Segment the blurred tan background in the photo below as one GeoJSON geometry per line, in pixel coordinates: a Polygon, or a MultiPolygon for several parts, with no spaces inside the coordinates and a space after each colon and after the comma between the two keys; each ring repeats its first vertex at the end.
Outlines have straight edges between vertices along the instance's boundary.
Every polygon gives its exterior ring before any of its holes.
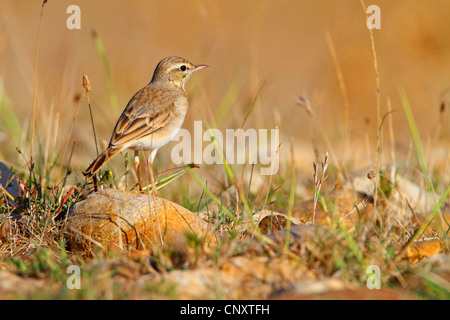
{"type": "MultiPolygon", "coordinates": [[[[76,141],[72,163],[74,172],[84,169],[95,156],[95,152],[86,98],[77,103],[76,96],[84,93],[81,83],[81,73],[86,72],[92,85],[91,99],[99,140],[108,141],[116,119],[134,93],[149,82],[157,62],[167,55],[179,55],[197,64],[209,64],[209,68],[193,76],[186,86],[192,102],[183,128],[191,129],[194,120],[206,120],[214,127],[214,116],[230,88],[237,87],[238,95],[220,128],[239,128],[255,99],[256,103],[245,128],[272,128],[278,124],[281,134],[282,150],[289,152],[291,137],[294,142],[300,168],[311,168],[314,134],[312,117],[296,103],[299,95],[307,95],[319,122],[338,153],[345,152],[356,165],[374,165],[376,148],[376,84],[369,32],[366,26],[366,17],[359,0],[271,1],[266,0],[234,1],[173,1],[49,0],[44,9],[39,52],[37,99],[37,144],[49,153],[62,153],[67,141],[76,141]],[[116,110],[111,106],[105,76],[92,36],[93,29],[97,31],[103,41],[118,104],[116,110]],[[339,67],[342,71],[349,105],[348,122],[345,118],[344,102],[330,48],[325,38],[328,32],[333,43],[339,67]],[[81,30],[68,30],[66,8],[75,3],[81,8],[81,30]],[[348,127],[349,149],[341,149],[344,126],[348,127]],[[70,125],[76,115],[72,135],[68,137],[70,125]]],[[[425,1],[421,0],[366,1],[366,5],[377,4],[381,9],[381,30],[374,30],[381,82],[382,114],[387,112],[387,98],[391,100],[397,155],[407,157],[411,150],[410,136],[399,97],[399,88],[404,88],[416,118],[424,145],[435,148],[440,158],[448,161],[448,110],[439,112],[443,101],[450,103],[450,80],[450,0],[425,1]]],[[[35,52],[41,4],[40,0],[0,0],[0,92],[23,130],[27,130],[32,108],[35,52]]],[[[21,160],[15,146],[26,148],[25,140],[10,132],[5,125],[10,120],[3,111],[0,117],[0,146],[2,160],[9,164],[21,160]]],[[[328,148],[316,129],[317,144],[323,155],[328,148]]],[[[171,147],[165,147],[156,158],[168,159],[171,147]]],[[[385,137],[386,148],[390,147],[386,123],[385,137]]],[[[62,161],[67,163],[69,155],[67,150],[62,161]]]]}

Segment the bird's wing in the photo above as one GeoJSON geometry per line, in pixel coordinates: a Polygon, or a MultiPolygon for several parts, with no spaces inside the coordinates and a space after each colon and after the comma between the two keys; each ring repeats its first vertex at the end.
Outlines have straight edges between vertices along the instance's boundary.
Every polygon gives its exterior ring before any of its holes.
{"type": "Polygon", "coordinates": [[[148,86],[146,86],[135,94],[128,104],[117,122],[110,141],[110,146],[117,147],[150,134],[164,127],[167,123],[173,117],[177,104],[183,103],[184,96],[180,100],[180,95],[173,93],[171,89],[148,86]]]}

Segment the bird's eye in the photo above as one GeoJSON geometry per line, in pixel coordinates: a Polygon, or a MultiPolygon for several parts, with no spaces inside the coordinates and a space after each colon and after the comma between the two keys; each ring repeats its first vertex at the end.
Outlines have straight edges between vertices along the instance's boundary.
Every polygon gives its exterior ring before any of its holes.
{"type": "Polygon", "coordinates": [[[184,65],[182,65],[182,67],[181,65],[179,69],[184,72],[185,70],[186,72],[187,67],[184,65]]]}

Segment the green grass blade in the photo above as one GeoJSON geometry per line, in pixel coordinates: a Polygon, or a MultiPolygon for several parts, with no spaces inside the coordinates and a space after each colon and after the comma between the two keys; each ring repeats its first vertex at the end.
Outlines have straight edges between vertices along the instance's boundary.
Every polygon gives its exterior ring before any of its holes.
{"type": "MultiPolygon", "coordinates": [[[[187,172],[186,169],[183,169],[169,176],[159,179],[156,183],[157,184],[156,189],[159,190],[169,184],[182,176],[187,172]]],[[[145,190],[150,187],[151,189],[151,184],[146,186],[145,186],[141,189],[145,190]]],[[[151,190],[150,190],[151,192],[153,191],[151,190]]]]}
{"type": "Polygon", "coordinates": [[[240,75],[233,81],[223,99],[219,107],[216,112],[214,119],[216,128],[220,128],[224,121],[229,114],[239,95],[245,83],[246,76],[240,75]]]}
{"type": "Polygon", "coordinates": [[[450,189],[450,184],[449,184],[446,189],[444,193],[436,204],[431,212],[426,218],[419,228],[405,246],[402,251],[404,251],[407,247],[411,245],[411,243],[418,239],[436,216],[439,212],[440,208],[444,205],[445,200],[449,197],[450,189]]]}
{"type": "Polygon", "coordinates": [[[429,192],[433,191],[432,183],[427,170],[425,158],[421,141],[418,129],[408,100],[405,92],[402,87],[400,90],[400,95],[403,108],[408,124],[411,135],[413,142],[414,147],[419,164],[421,170],[427,187],[427,191],[429,192]]]}
{"type": "Polygon", "coordinates": [[[2,83],[0,83],[0,111],[2,122],[1,120],[1,125],[3,126],[13,139],[15,145],[18,145],[20,142],[22,134],[22,128],[11,106],[10,102],[6,93],[3,89],[2,83]]]}
{"type": "Polygon", "coordinates": [[[367,264],[364,259],[364,255],[358,247],[358,245],[355,240],[349,232],[345,226],[339,223],[338,225],[338,229],[344,237],[348,244],[350,250],[356,258],[362,267],[363,271],[367,269],[367,264]]]}
{"type": "Polygon", "coordinates": [[[222,205],[221,201],[218,200],[205,185],[190,167],[186,167],[188,171],[197,183],[203,190],[206,195],[223,211],[226,215],[227,216],[236,223],[237,221],[236,216],[224,206],[222,205]]]}
{"type": "Polygon", "coordinates": [[[221,158],[227,175],[233,183],[238,190],[238,194],[240,199],[244,206],[245,211],[247,215],[247,217],[251,218],[251,212],[250,207],[247,200],[239,189],[237,181],[232,170],[230,166],[227,162],[225,155],[223,153],[222,147],[218,144],[217,139],[216,139],[212,136],[211,135],[211,140],[214,144],[216,150],[219,154],[221,158]]]}
{"type": "Polygon", "coordinates": [[[289,242],[291,222],[292,215],[295,197],[296,176],[296,174],[293,174],[291,178],[291,185],[289,197],[287,213],[287,218],[286,227],[287,231],[285,237],[285,243],[286,249],[289,245],[289,242]]]}

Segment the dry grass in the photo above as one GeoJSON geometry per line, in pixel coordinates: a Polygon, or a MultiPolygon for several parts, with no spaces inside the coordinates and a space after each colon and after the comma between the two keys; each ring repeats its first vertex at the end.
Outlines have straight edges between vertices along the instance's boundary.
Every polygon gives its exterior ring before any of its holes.
{"type": "MultiPolygon", "coordinates": [[[[0,160],[17,171],[20,193],[13,195],[3,187],[0,191],[0,274],[15,282],[16,290],[4,290],[0,280],[0,298],[134,299],[139,298],[268,299],[282,295],[298,297],[312,293],[305,290],[319,284],[328,291],[351,290],[366,286],[368,265],[381,267],[381,287],[404,291],[410,298],[449,299],[448,257],[450,149],[448,81],[450,52],[446,31],[450,26],[445,14],[450,8],[446,1],[409,1],[407,14],[401,5],[382,0],[382,31],[367,31],[360,3],[348,1],[291,2],[282,6],[269,2],[207,2],[173,3],[113,3],[80,1],[83,29],[71,32],[65,28],[65,1],[44,3],[0,0],[0,24],[6,26],[0,37],[0,160]],[[214,226],[221,239],[215,248],[205,248],[193,234],[172,245],[154,248],[151,252],[127,252],[120,254],[99,250],[90,258],[67,247],[63,231],[67,211],[90,192],[93,186],[80,174],[108,138],[119,111],[135,91],[149,81],[151,69],[161,57],[175,53],[212,68],[188,84],[191,105],[184,127],[191,131],[194,119],[222,130],[229,128],[280,128],[280,171],[270,177],[258,175],[258,166],[216,165],[179,169],[169,164],[170,145],[155,160],[162,196],[204,215],[214,226]],[[68,265],[80,265],[82,272],[81,290],[69,290],[66,285],[68,265]],[[316,222],[319,228],[298,228],[291,218],[316,222]],[[419,248],[432,240],[432,259],[419,248]],[[255,220],[264,210],[286,212],[286,216],[270,214],[255,220]],[[284,227],[291,232],[276,233],[284,227]]],[[[132,190],[137,176],[128,167],[128,155],[124,152],[103,169],[98,186],[132,190]]]]}

